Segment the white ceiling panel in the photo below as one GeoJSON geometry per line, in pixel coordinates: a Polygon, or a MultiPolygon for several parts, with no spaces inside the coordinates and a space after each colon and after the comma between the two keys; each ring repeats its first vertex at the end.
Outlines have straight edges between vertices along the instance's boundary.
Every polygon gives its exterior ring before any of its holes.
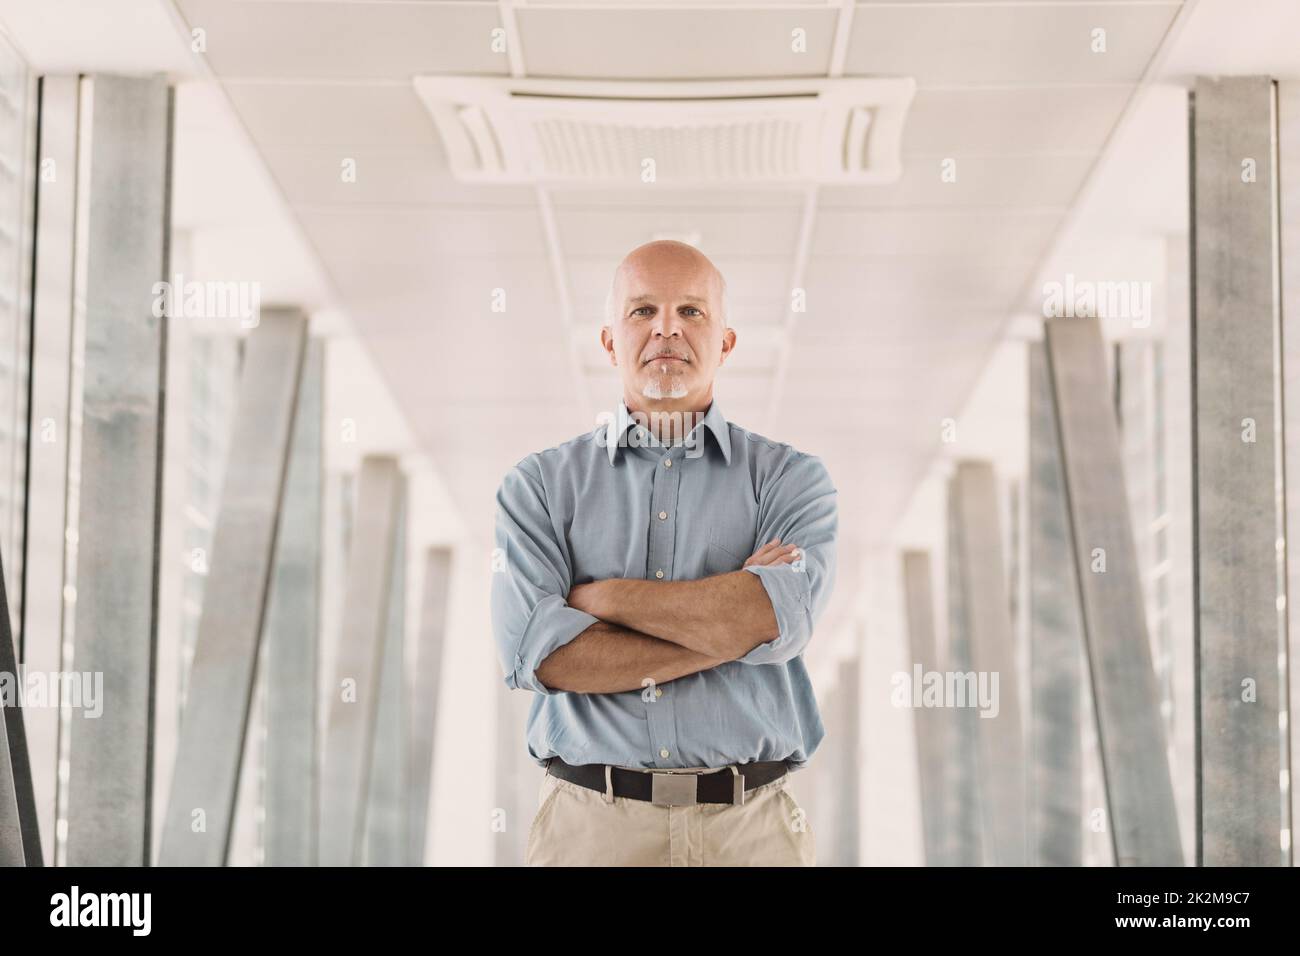
{"type": "Polygon", "coordinates": [[[541,77],[585,77],[611,79],[687,79],[801,77],[826,75],[830,63],[837,13],[830,5],[795,10],[747,9],[623,9],[600,7],[581,9],[515,7],[515,15],[521,33],[524,59],[529,75],[541,77]],[[804,52],[796,52],[795,30],[804,30],[804,52]]]}
{"type": "MultiPolygon", "coordinates": [[[[584,207],[569,205],[555,211],[560,244],[566,256],[594,256],[614,250],[628,251],[651,239],[657,233],[700,233],[702,246],[720,259],[730,255],[793,255],[802,217],[801,210],[791,207],[748,209],[740,206],[727,210],[680,207],[663,208],[594,206],[584,207]]],[[[623,258],[621,251],[615,260],[623,258]]]]}
{"type": "Polygon", "coordinates": [[[987,89],[917,90],[903,133],[904,156],[953,157],[1051,154],[1090,155],[1100,150],[1131,95],[1132,87],[1126,84],[1106,87],[1073,87],[1065,86],[987,89]]]}
{"type": "Polygon", "coordinates": [[[853,210],[829,209],[820,211],[817,218],[812,253],[818,257],[837,255],[884,255],[899,254],[961,257],[970,249],[1034,256],[1042,253],[1064,217],[1059,209],[1042,212],[917,210],[853,210]]]}
{"type": "Polygon", "coordinates": [[[818,194],[822,209],[837,207],[983,207],[1008,209],[1029,207],[1065,209],[1073,202],[1095,160],[1094,154],[1077,155],[1039,155],[969,156],[947,160],[943,157],[913,156],[898,183],[875,186],[824,186],[818,194]]]}
{"type": "Polygon", "coordinates": [[[261,0],[253,3],[224,0],[174,0],[191,28],[206,31],[206,61],[224,77],[373,80],[410,78],[423,73],[509,74],[507,55],[492,51],[493,31],[501,26],[496,4],[301,2],[294,0],[261,0]]]}
{"type": "Polygon", "coordinates": [[[378,263],[401,262],[431,263],[440,259],[470,256],[496,257],[523,254],[543,255],[546,247],[540,220],[535,207],[494,207],[481,209],[426,208],[408,209],[299,209],[299,217],[315,237],[349,259],[378,263]]]}
{"type": "Polygon", "coordinates": [[[958,84],[1111,83],[1138,80],[1181,5],[1175,0],[1169,3],[1122,4],[1116,3],[934,5],[926,3],[858,6],[854,13],[846,72],[858,75],[911,75],[922,86],[958,84]],[[1104,31],[1104,52],[1093,52],[1100,36],[1094,31],[1104,31]]]}

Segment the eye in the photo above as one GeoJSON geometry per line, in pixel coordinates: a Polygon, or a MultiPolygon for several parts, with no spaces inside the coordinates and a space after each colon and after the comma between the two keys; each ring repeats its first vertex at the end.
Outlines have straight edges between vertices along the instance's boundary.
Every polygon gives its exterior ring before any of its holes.
{"type": "Polygon", "coordinates": [[[652,311],[654,307],[647,306],[643,306],[633,311],[633,315],[646,311],[652,311]]]}
{"type": "Polygon", "coordinates": [[[699,314],[703,314],[697,308],[693,307],[686,307],[686,310],[692,312],[699,314]]]}

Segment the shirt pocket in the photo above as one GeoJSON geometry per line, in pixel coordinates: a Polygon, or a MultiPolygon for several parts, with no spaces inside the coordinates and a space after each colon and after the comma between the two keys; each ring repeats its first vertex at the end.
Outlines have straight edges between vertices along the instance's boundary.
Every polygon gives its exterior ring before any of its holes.
{"type": "Polygon", "coordinates": [[[756,549],[755,545],[756,529],[747,525],[734,522],[717,522],[710,528],[708,545],[705,560],[705,576],[740,570],[756,549]]]}

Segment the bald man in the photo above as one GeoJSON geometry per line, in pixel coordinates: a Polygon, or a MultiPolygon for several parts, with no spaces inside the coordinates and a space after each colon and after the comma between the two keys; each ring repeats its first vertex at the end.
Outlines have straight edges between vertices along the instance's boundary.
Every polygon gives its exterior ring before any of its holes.
{"type": "Polygon", "coordinates": [[[527,751],[546,770],[525,851],[527,865],[670,866],[815,865],[813,831],[788,786],[789,773],[806,765],[825,733],[802,655],[834,585],[837,494],[820,459],[727,421],[713,396],[715,376],[737,344],[727,323],[725,278],[705,255],[683,242],[656,241],[633,250],[615,270],[599,341],[622,381],[622,402],[590,432],[524,458],[506,475],[498,491],[492,606],[494,637],[507,687],[533,692],[527,727],[527,751]]]}

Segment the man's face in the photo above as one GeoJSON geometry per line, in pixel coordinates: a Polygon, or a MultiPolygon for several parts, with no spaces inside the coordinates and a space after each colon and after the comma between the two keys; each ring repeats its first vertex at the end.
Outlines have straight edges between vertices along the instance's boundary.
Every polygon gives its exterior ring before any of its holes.
{"type": "Polygon", "coordinates": [[[678,250],[650,248],[639,250],[626,260],[615,284],[612,322],[602,330],[602,342],[622,378],[628,406],[701,410],[711,401],[715,372],[735,344],[734,332],[725,327],[721,309],[721,281],[716,272],[704,256],[689,256],[678,250]]]}

